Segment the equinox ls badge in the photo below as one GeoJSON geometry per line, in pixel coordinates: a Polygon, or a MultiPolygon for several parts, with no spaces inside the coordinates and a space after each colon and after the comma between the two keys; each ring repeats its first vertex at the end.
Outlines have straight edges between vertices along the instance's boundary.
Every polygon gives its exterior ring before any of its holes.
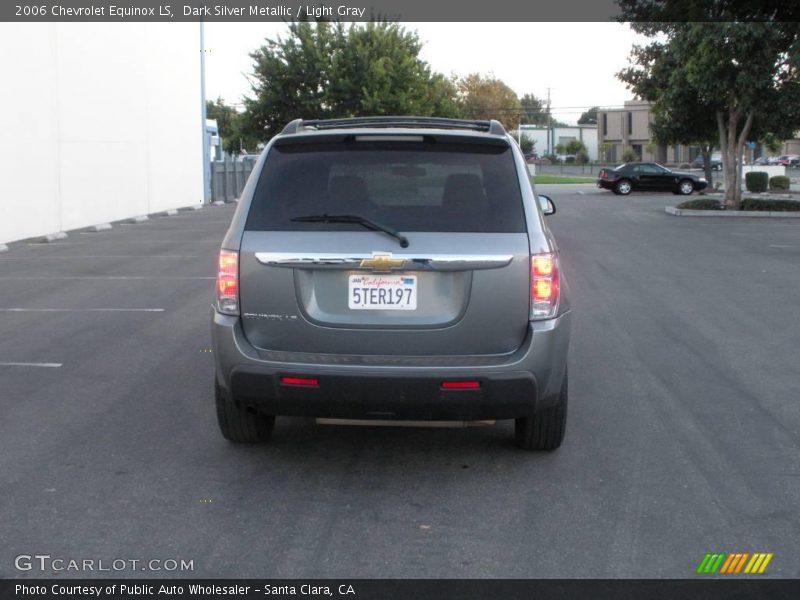
{"type": "Polygon", "coordinates": [[[375,272],[381,272],[386,273],[396,269],[402,269],[406,262],[404,259],[397,259],[393,258],[391,253],[377,253],[373,252],[371,258],[363,259],[360,264],[360,268],[365,269],[370,269],[375,272]]]}

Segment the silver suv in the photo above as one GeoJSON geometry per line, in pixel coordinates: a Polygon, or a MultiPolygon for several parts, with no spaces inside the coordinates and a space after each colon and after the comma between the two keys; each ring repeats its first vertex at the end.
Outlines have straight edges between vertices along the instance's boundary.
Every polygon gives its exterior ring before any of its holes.
{"type": "Polygon", "coordinates": [[[535,195],[521,150],[498,122],[406,117],[373,117],[292,122],[265,147],[245,188],[220,252],[216,299],[212,317],[216,404],[221,433],[233,442],[262,442],[270,438],[276,415],[381,420],[474,420],[515,419],[515,438],[520,448],[552,451],[563,443],[567,408],[567,358],[571,314],[557,247],[543,216],[556,211],[550,198],[535,195]]]}

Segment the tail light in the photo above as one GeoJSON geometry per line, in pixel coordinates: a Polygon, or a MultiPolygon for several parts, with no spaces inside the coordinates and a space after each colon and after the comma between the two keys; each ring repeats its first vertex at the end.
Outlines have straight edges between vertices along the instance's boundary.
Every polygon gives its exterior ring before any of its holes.
{"type": "Polygon", "coordinates": [[[217,284],[217,310],[222,313],[232,315],[239,315],[238,292],[238,251],[221,250],[219,256],[217,284]]]}
{"type": "Polygon", "coordinates": [[[547,319],[555,317],[557,313],[560,293],[560,286],[558,262],[554,253],[544,253],[531,256],[530,301],[530,319],[535,320],[547,319]]]}

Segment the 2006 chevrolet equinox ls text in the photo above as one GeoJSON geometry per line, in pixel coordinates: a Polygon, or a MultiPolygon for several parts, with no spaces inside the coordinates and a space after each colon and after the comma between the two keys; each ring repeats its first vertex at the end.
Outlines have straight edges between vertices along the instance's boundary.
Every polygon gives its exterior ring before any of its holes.
{"type": "Polygon", "coordinates": [[[292,122],[264,148],[245,187],[220,252],[212,328],[217,417],[223,436],[234,442],[265,442],[272,433],[276,415],[356,419],[457,421],[515,419],[515,440],[524,449],[553,450],[561,446],[565,430],[568,392],[567,359],[571,313],[556,244],[543,216],[556,211],[550,198],[535,195],[522,152],[499,122],[407,117],[370,117],[292,122]]]}

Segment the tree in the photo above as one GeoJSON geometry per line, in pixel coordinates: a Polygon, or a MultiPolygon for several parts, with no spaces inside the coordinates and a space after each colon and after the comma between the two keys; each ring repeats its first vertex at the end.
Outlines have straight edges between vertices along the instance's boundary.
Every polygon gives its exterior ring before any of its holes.
{"type": "Polygon", "coordinates": [[[515,93],[508,85],[493,76],[484,76],[477,73],[473,73],[465,77],[458,82],[459,99],[462,114],[467,118],[474,119],[496,119],[502,123],[506,129],[513,129],[518,126],[522,108],[520,102],[515,93]]]}
{"type": "Polygon", "coordinates": [[[635,65],[618,73],[617,77],[627,84],[638,97],[651,102],[653,119],[650,125],[651,133],[656,142],[666,145],[699,145],[703,156],[707,180],[711,183],[712,174],[710,157],[718,135],[714,107],[699,97],[695,90],[687,80],[685,71],[680,68],[679,59],[668,45],[651,44],[645,47],[634,47],[630,61],[635,65]]]}
{"type": "Polygon", "coordinates": [[[327,86],[326,101],[343,116],[379,115],[456,116],[458,111],[455,102],[455,85],[441,75],[433,74],[429,66],[418,58],[422,45],[416,33],[407,31],[398,23],[370,22],[363,25],[352,24],[346,31],[341,27],[337,39],[338,45],[332,57],[331,76],[327,86]]]}
{"type": "Polygon", "coordinates": [[[247,148],[255,150],[258,141],[247,135],[242,131],[242,115],[233,107],[226,104],[222,98],[218,97],[215,101],[206,101],[206,113],[207,119],[216,119],[219,135],[222,139],[224,150],[230,154],[239,154],[247,148]]]}
{"type": "Polygon", "coordinates": [[[544,126],[548,125],[548,115],[543,101],[539,99],[534,95],[528,93],[519,98],[521,109],[520,123],[525,124],[530,124],[544,126]]]}
{"type": "Polygon", "coordinates": [[[439,74],[433,73],[428,64],[419,58],[421,43],[416,33],[407,31],[401,24],[381,21],[362,24],[292,22],[286,38],[267,39],[262,47],[252,53],[253,71],[250,77],[252,96],[246,98],[242,130],[264,142],[281,130],[286,123],[298,117],[308,119],[376,115],[459,116],[454,82],[439,74]]]}
{"type": "Polygon", "coordinates": [[[597,115],[599,107],[595,106],[582,113],[577,122],[579,126],[580,125],[596,125],[598,121],[597,115]]]}
{"type": "Polygon", "coordinates": [[[694,22],[657,22],[669,14],[662,3],[645,0],[621,0],[622,19],[643,21],[631,25],[635,30],[658,38],[646,46],[633,49],[632,61],[636,66],[618,75],[641,97],[654,100],[655,111],[654,133],[663,137],[660,141],[684,139],[694,127],[696,141],[705,141],[705,164],[710,167],[711,138],[715,138],[721,149],[726,191],[725,202],[729,208],[737,208],[741,198],[742,157],[744,145],[749,139],[758,139],[768,132],[787,138],[800,124],[800,29],[795,22],[744,22],[762,9],[748,5],[747,9],[738,9],[736,4],[726,0],[710,3],[692,3],[691,10],[704,12],[693,17],[694,22]],[[730,22],[708,22],[712,18],[724,18],[730,22]],[[715,133],[709,125],[712,117],[715,133]]]}
{"type": "Polygon", "coordinates": [[[599,157],[600,161],[604,161],[608,160],[607,158],[608,152],[612,149],[612,144],[608,142],[603,142],[598,145],[599,157]]]}

